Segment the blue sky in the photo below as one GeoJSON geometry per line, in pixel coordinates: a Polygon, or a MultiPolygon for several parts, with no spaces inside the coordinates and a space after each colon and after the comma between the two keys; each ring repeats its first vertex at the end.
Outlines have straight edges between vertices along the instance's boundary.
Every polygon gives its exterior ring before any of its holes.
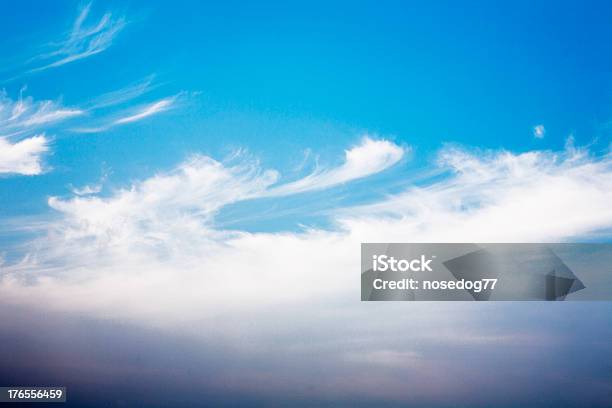
{"type": "MultiPolygon", "coordinates": [[[[279,396],[308,407],[315,401],[393,405],[452,406],[453,396],[460,395],[468,406],[489,406],[508,392],[508,406],[530,402],[542,390],[541,407],[549,401],[604,406],[612,386],[608,374],[610,307],[607,302],[566,306],[561,310],[539,304],[440,305],[372,304],[359,303],[360,242],[610,242],[612,227],[612,156],[610,152],[612,108],[612,6],[604,2],[468,2],[313,2],[305,3],[185,2],[3,2],[0,15],[0,301],[14,317],[3,340],[16,349],[10,378],[16,381],[39,337],[21,321],[52,322],[70,335],[49,338],[47,347],[78,362],[67,368],[49,359],[36,378],[62,378],[85,395],[83,367],[97,367],[112,378],[133,372],[157,381],[217,395],[237,391],[244,406],[279,396]],[[91,326],[130,350],[145,339],[152,347],[127,360],[88,335],[91,326]],[[584,390],[563,400],[554,391],[559,387],[584,390]],[[479,394],[483,381],[494,391],[479,394]],[[180,362],[198,358],[198,368],[180,362]],[[401,379],[422,390],[415,394],[401,379]],[[177,370],[164,372],[169,360],[177,370]]],[[[186,397],[192,403],[202,396],[196,391],[186,397]]]]}
{"type": "Polygon", "coordinates": [[[69,30],[78,12],[79,3],[31,4],[9,2],[0,27],[5,65],[12,68],[7,75],[21,75],[3,84],[8,96],[16,100],[22,86],[28,85],[24,94],[37,99],[61,100],[68,107],[89,102],[98,95],[129,86],[153,75],[156,88],[139,99],[128,102],[134,105],[186,92],[182,106],[139,123],[94,134],[80,135],[61,129],[47,131],[54,138],[52,152],[44,161],[52,170],[37,178],[9,178],[1,183],[2,211],[13,215],[45,211],[45,196],[66,193],[66,186],[90,183],[106,171],[113,171],[108,182],[119,185],[171,167],[195,151],[222,158],[231,148],[249,148],[266,167],[288,170],[300,163],[303,150],[310,149],[330,163],[365,131],[415,146],[417,162],[426,163],[445,141],[485,148],[505,148],[516,152],[534,149],[560,149],[571,133],[581,145],[597,140],[596,148],[605,148],[609,138],[611,49],[608,23],[612,11],[603,4],[586,8],[577,3],[543,3],[506,6],[472,3],[463,6],[387,3],[384,7],[374,4],[299,7],[280,3],[244,6],[195,3],[93,4],[90,18],[93,23],[109,10],[128,22],[104,52],[59,67],[22,75],[20,63],[69,30]],[[533,139],[532,127],[541,124],[546,127],[546,138],[533,139]]]}

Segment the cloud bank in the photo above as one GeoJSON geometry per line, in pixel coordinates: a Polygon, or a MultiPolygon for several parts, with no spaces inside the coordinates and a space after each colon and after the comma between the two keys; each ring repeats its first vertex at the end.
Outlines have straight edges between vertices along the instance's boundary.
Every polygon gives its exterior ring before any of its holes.
{"type": "MultiPolygon", "coordinates": [[[[448,147],[440,152],[437,164],[447,175],[424,186],[415,186],[366,206],[336,209],[332,211],[333,230],[310,229],[298,232],[256,233],[216,228],[215,217],[220,209],[235,202],[264,198],[284,187],[276,185],[279,175],[274,170],[264,170],[251,158],[232,166],[204,156],[194,156],[171,172],[156,175],[106,197],[91,195],[64,199],[53,197],[48,202],[60,218],[47,224],[45,234],[31,245],[32,251],[19,263],[2,266],[4,276],[0,290],[3,298],[23,302],[31,298],[65,310],[87,310],[94,314],[115,315],[164,326],[181,320],[204,319],[210,315],[243,313],[271,305],[297,305],[332,296],[345,300],[358,293],[359,247],[360,242],[518,242],[558,241],[587,236],[612,227],[612,160],[610,155],[595,157],[580,149],[559,152],[537,151],[517,154],[504,151],[476,152],[448,147]]],[[[400,158],[398,147],[389,142],[366,140],[362,145],[346,152],[347,164],[326,171],[335,182],[379,170],[400,158]],[[364,148],[379,153],[371,155],[375,163],[357,172],[364,148]]],[[[302,184],[312,189],[332,184],[310,182],[302,184]]],[[[290,187],[283,192],[305,192],[305,188],[290,187]]]]}

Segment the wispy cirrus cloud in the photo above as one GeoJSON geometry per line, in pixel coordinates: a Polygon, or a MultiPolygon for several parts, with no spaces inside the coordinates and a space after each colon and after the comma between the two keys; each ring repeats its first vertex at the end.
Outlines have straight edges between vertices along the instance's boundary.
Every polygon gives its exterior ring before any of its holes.
{"type": "Polygon", "coordinates": [[[55,197],[50,198],[49,205],[56,210],[67,215],[72,213],[77,224],[87,225],[88,232],[73,230],[78,234],[84,233],[100,237],[105,236],[112,241],[129,241],[142,240],[143,244],[155,242],[158,238],[158,233],[174,235],[178,233],[178,229],[186,227],[185,234],[190,235],[198,230],[188,229],[203,227],[212,221],[215,213],[225,205],[235,202],[259,196],[273,183],[277,180],[278,174],[274,170],[262,171],[252,162],[246,162],[236,166],[228,167],[217,161],[205,156],[196,155],[169,172],[156,175],[148,179],[116,192],[112,198],[102,198],[97,196],[79,197],[69,200],[65,200],[55,197]],[[197,224],[185,225],[172,218],[177,215],[181,219],[185,213],[191,214],[198,220],[197,224]],[[141,228],[148,224],[155,224],[161,229],[152,235],[141,228]]]}
{"type": "Polygon", "coordinates": [[[7,136],[17,134],[21,134],[35,130],[40,127],[49,125],[82,115],[84,111],[78,108],[65,107],[58,101],[46,100],[36,101],[31,97],[23,97],[24,88],[23,88],[17,100],[13,100],[4,92],[0,92],[0,136],[7,136]]]}
{"type": "Polygon", "coordinates": [[[344,183],[378,173],[398,163],[405,155],[406,149],[386,140],[376,140],[364,135],[360,144],[345,151],[344,162],[339,166],[331,169],[319,168],[309,175],[298,180],[274,187],[267,192],[267,196],[281,196],[329,188],[344,183]]]}
{"type": "Polygon", "coordinates": [[[373,204],[341,210],[338,217],[342,225],[349,230],[359,231],[376,223],[380,229],[367,232],[372,241],[401,241],[402,237],[417,236],[424,242],[437,241],[441,235],[448,242],[549,242],[583,236],[612,227],[612,210],[607,203],[612,201],[612,153],[594,158],[587,150],[576,148],[570,143],[563,152],[533,151],[517,154],[506,151],[476,151],[454,147],[446,147],[439,153],[437,166],[449,172],[445,178],[421,187],[413,187],[373,204]]]}
{"type": "Polygon", "coordinates": [[[24,96],[27,87],[22,88],[17,99],[11,99],[5,91],[0,91],[0,138],[4,152],[0,159],[5,161],[4,167],[0,162],[1,172],[5,173],[34,175],[42,173],[41,158],[49,150],[48,139],[41,135],[28,139],[32,135],[46,132],[52,129],[58,131],[65,130],[65,123],[76,120],[80,123],[100,122],[102,120],[108,122],[94,127],[83,127],[74,130],[81,133],[100,132],[116,126],[137,122],[175,107],[177,100],[184,94],[180,94],[130,108],[125,108],[100,119],[96,118],[100,111],[106,112],[109,107],[125,104],[149,91],[152,87],[153,76],[150,76],[135,84],[97,97],[79,107],[64,106],[60,100],[36,100],[30,96],[24,96]],[[29,154],[25,154],[27,146],[32,149],[29,154]],[[17,163],[20,157],[24,160],[21,166],[17,163]]]}
{"type": "Polygon", "coordinates": [[[140,108],[134,113],[130,115],[118,118],[111,125],[118,125],[136,122],[169,109],[173,105],[174,99],[172,98],[165,98],[140,108]]]}
{"type": "Polygon", "coordinates": [[[31,61],[35,66],[27,71],[28,73],[36,72],[60,66],[98,54],[108,49],[119,32],[124,28],[126,21],[123,16],[116,17],[111,12],[106,12],[97,20],[88,24],[92,6],[91,2],[82,7],[73,25],[71,30],[64,39],[55,44],[52,44],[53,50],[39,55],[31,61]]]}
{"type": "Polygon", "coordinates": [[[100,109],[122,104],[130,101],[141,96],[155,88],[156,84],[154,84],[155,75],[150,75],[137,82],[114,91],[108,92],[94,98],[86,104],[87,109],[92,110],[100,109]]]}
{"type": "MultiPolygon", "coordinates": [[[[41,156],[49,150],[48,139],[44,136],[44,132],[61,130],[59,123],[78,117],[87,117],[89,121],[100,122],[96,118],[102,110],[108,116],[108,108],[124,104],[150,91],[154,87],[153,82],[154,76],[150,76],[139,82],[118,90],[94,97],[79,108],[62,106],[61,100],[48,100],[36,101],[31,97],[24,97],[25,86],[21,91],[18,99],[14,101],[9,98],[4,90],[0,92],[0,138],[4,151],[1,158],[5,162],[0,164],[1,172],[15,174],[40,174],[42,171],[41,156]]],[[[117,35],[126,26],[126,18],[111,12],[107,12],[96,18],[93,14],[93,4],[89,3],[81,7],[69,31],[58,41],[47,44],[44,51],[17,67],[9,68],[5,72],[18,71],[8,82],[27,74],[58,67],[101,53],[110,47],[117,35]]],[[[110,115],[112,122],[94,126],[80,126],[86,131],[100,131],[116,126],[138,121],[169,109],[173,106],[176,97],[171,97],[133,108],[125,108],[121,111],[110,115]]]]}
{"type": "Polygon", "coordinates": [[[70,130],[77,133],[97,133],[105,131],[117,126],[125,125],[143,120],[147,118],[169,110],[175,107],[180,94],[178,96],[168,97],[149,103],[114,113],[105,118],[98,120],[98,124],[91,126],[76,127],[70,130]]]}

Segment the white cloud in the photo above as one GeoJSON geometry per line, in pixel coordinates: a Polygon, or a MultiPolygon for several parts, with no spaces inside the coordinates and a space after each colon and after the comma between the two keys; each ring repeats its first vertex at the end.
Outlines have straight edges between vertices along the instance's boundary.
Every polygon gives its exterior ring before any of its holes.
{"type": "Polygon", "coordinates": [[[5,92],[0,92],[0,132],[7,134],[20,134],[35,130],[40,127],[66,120],[83,114],[84,113],[81,109],[63,107],[59,102],[48,100],[36,101],[31,97],[23,97],[24,88],[21,93],[19,99],[15,101],[9,98],[5,92]]]}
{"type": "Polygon", "coordinates": [[[257,196],[276,180],[277,174],[272,171],[261,172],[254,163],[246,163],[232,167],[226,167],[221,163],[205,156],[194,156],[171,172],[159,174],[129,188],[118,191],[111,198],[89,197],[79,197],[68,200],[64,200],[54,197],[50,198],[48,205],[64,214],[66,223],[60,226],[62,233],[74,237],[92,238],[102,246],[124,243],[131,245],[156,245],[163,242],[166,238],[182,237],[188,241],[195,238],[194,234],[209,239],[208,234],[212,233],[212,221],[215,214],[223,205],[257,196]]]}
{"type": "Polygon", "coordinates": [[[533,134],[536,138],[540,139],[544,138],[546,131],[544,125],[539,124],[541,125],[538,125],[534,126],[533,130],[533,134]]]}
{"type": "Polygon", "coordinates": [[[28,72],[34,72],[60,66],[98,54],[104,51],[111,46],[113,41],[116,36],[125,26],[125,19],[122,17],[114,17],[112,13],[107,12],[96,22],[90,25],[85,25],[90,13],[92,4],[90,3],[83,7],[73,24],[72,29],[68,35],[59,44],[53,51],[40,55],[35,59],[43,64],[33,68],[28,72]]]}
{"type": "MultiPolygon", "coordinates": [[[[359,243],[368,241],[471,242],[561,241],[612,227],[612,158],[608,155],[597,159],[578,149],[557,153],[541,151],[518,154],[507,152],[475,152],[449,148],[442,151],[438,165],[450,173],[424,187],[413,187],[372,205],[336,210],[337,229],[276,233],[254,233],[216,229],[215,216],[222,207],[244,200],[267,196],[278,176],[274,171],[264,171],[251,159],[237,165],[228,165],[203,156],[195,156],[169,173],[162,173],[103,198],[96,196],[50,199],[49,203],[61,217],[47,225],[46,234],[31,245],[32,251],[21,263],[0,266],[4,277],[0,286],[0,297],[23,304],[32,299],[51,308],[85,311],[98,316],[113,316],[165,327],[196,321],[219,336],[241,335],[218,319],[234,321],[270,308],[325,304],[325,298],[345,302],[359,293],[359,243]]],[[[339,307],[337,313],[348,313],[353,306],[339,307]]],[[[256,317],[263,325],[265,314],[256,317]]]]}
{"type": "Polygon", "coordinates": [[[4,138],[0,138],[0,174],[10,174],[33,175],[41,174],[43,170],[41,163],[41,156],[48,151],[48,142],[44,135],[40,135],[28,138],[16,143],[12,144],[4,138]]]}
{"type": "Polygon", "coordinates": [[[277,186],[269,190],[267,196],[280,196],[316,190],[320,190],[378,173],[392,166],[400,161],[405,153],[405,149],[386,140],[375,140],[365,135],[359,145],[345,151],[345,159],[343,164],[338,167],[330,169],[317,169],[311,174],[296,181],[277,186]]]}
{"type": "Polygon", "coordinates": [[[423,241],[447,240],[460,242],[471,241],[481,242],[492,241],[513,242],[552,241],[581,236],[612,226],[612,210],[608,203],[612,201],[612,157],[608,155],[599,159],[588,156],[587,152],[576,149],[558,153],[539,151],[516,154],[505,152],[470,152],[454,149],[445,149],[440,156],[440,164],[452,172],[451,177],[425,187],[411,189],[374,205],[350,209],[342,222],[351,231],[367,230],[370,241],[405,241],[407,237],[414,236],[423,241]],[[379,226],[378,232],[368,230],[374,222],[379,226]]]}
{"type": "Polygon", "coordinates": [[[113,125],[117,125],[135,122],[164,111],[168,109],[172,106],[174,99],[172,98],[167,98],[155,102],[138,109],[138,111],[131,115],[119,118],[113,122],[113,125]]]}
{"type": "Polygon", "coordinates": [[[173,108],[177,100],[181,96],[179,95],[162,99],[155,102],[140,106],[135,108],[131,108],[126,112],[121,112],[118,114],[113,114],[111,118],[106,118],[103,124],[91,127],[78,127],[71,130],[78,133],[96,133],[108,130],[114,127],[136,122],[143,120],[149,117],[163,112],[173,108]]]}

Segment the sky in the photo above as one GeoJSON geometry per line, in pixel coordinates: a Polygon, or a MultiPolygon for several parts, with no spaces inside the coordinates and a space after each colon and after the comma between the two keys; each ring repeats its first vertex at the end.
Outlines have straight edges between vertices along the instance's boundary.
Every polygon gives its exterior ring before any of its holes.
{"type": "MultiPolygon", "coordinates": [[[[553,306],[537,304],[372,304],[359,302],[360,242],[612,242],[612,43],[612,7],[604,2],[359,2],[142,2],[0,2],[0,298],[7,311],[4,358],[12,362],[0,374],[13,381],[66,381],[78,395],[80,406],[94,405],[92,384],[104,384],[118,402],[130,387],[138,397],[154,384],[168,382],[173,390],[187,390],[182,404],[266,405],[273,401],[296,405],[439,406],[488,406],[494,403],[572,406],[580,402],[603,407],[612,389],[609,363],[612,351],[609,345],[612,307],[607,302],[553,306]],[[27,355],[43,344],[49,351],[39,369],[28,371],[27,355]],[[553,391],[559,387],[582,390],[562,398],[553,391]],[[125,390],[109,378],[132,378],[125,390]],[[103,374],[87,377],[83,367],[94,367],[103,374]],[[31,322],[45,334],[43,339],[23,322],[31,322]],[[65,356],[67,366],[48,355],[65,356]],[[484,381],[489,390],[476,392],[484,381]]],[[[156,391],[159,401],[146,406],[171,405],[169,395],[156,391]]]]}

